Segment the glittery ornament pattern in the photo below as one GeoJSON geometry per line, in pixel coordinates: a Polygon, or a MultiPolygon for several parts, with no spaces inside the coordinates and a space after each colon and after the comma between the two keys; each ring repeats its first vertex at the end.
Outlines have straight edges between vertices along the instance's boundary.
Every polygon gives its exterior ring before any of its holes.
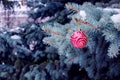
{"type": "Polygon", "coordinates": [[[87,43],[88,39],[84,31],[78,30],[80,31],[73,32],[70,38],[70,41],[73,46],[77,48],[81,48],[85,47],[85,46],[87,43]]]}

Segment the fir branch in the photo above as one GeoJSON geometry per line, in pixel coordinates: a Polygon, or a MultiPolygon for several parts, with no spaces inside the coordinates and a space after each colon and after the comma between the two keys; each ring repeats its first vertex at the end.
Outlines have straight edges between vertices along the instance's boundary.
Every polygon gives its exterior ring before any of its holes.
{"type": "Polygon", "coordinates": [[[78,57],[78,55],[75,56],[67,60],[67,62],[71,62],[72,61],[78,57]]]}
{"type": "Polygon", "coordinates": [[[87,25],[95,29],[102,28],[98,26],[98,27],[93,25],[93,24],[90,23],[81,19],[79,19],[75,18],[75,21],[80,24],[82,23],[87,25]]]}
{"type": "Polygon", "coordinates": [[[66,36],[63,34],[61,34],[50,30],[46,28],[45,31],[46,32],[51,33],[57,36],[66,36]]]}
{"type": "Polygon", "coordinates": [[[75,8],[71,6],[66,5],[67,8],[72,10],[76,12],[79,12],[81,10],[78,10],[75,8]]]}
{"type": "MultiPolygon", "coordinates": [[[[100,26],[95,26],[92,24],[88,22],[81,19],[74,18],[76,19],[74,20],[78,23],[82,23],[87,25],[91,27],[97,29],[102,27],[100,26]]],[[[81,11],[71,6],[66,5],[67,8],[72,10],[78,13],[79,12],[81,11]]]]}

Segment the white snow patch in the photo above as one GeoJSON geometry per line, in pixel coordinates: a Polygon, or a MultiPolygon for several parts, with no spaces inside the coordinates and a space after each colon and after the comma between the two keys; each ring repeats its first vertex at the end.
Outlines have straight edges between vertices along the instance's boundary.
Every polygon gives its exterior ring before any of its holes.
{"type": "Polygon", "coordinates": [[[116,15],[115,13],[112,17],[111,15],[111,19],[116,25],[116,23],[120,23],[120,9],[116,8],[105,8],[103,9],[106,13],[106,11],[109,12],[116,12],[116,15]]]}
{"type": "Polygon", "coordinates": [[[37,12],[38,10],[38,8],[36,8],[32,11],[37,12]]]}
{"type": "Polygon", "coordinates": [[[26,5],[22,6],[20,8],[16,6],[14,7],[14,11],[29,11],[30,7],[29,9],[26,5]]]}
{"type": "Polygon", "coordinates": [[[82,9],[79,13],[83,20],[87,19],[86,18],[86,12],[83,10],[82,9]]]}
{"type": "Polygon", "coordinates": [[[14,55],[17,55],[19,53],[15,52],[14,51],[14,55]]]}
{"type": "Polygon", "coordinates": [[[13,39],[21,39],[21,37],[17,35],[14,35],[10,37],[13,39]]]}
{"type": "Polygon", "coordinates": [[[106,11],[110,12],[114,12],[112,11],[119,13],[120,13],[120,9],[116,8],[106,8],[102,9],[106,12],[106,11]]]}
{"type": "Polygon", "coordinates": [[[20,29],[21,28],[17,27],[12,29],[8,30],[11,32],[12,32],[16,31],[20,29]]]}
{"type": "Polygon", "coordinates": [[[4,61],[3,63],[2,61],[2,65],[5,65],[4,61]]]}
{"type": "Polygon", "coordinates": [[[115,23],[120,23],[120,14],[116,14],[112,16],[111,15],[111,20],[115,23]]]}

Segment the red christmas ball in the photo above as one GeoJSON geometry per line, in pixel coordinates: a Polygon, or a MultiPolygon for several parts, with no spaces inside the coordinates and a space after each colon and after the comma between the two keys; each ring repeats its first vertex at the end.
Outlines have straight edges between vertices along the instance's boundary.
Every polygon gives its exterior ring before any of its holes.
{"type": "Polygon", "coordinates": [[[77,31],[73,33],[72,34],[70,38],[70,41],[73,46],[77,48],[81,48],[85,47],[85,46],[87,43],[88,39],[84,31],[78,30],[80,31],[77,31]]]}

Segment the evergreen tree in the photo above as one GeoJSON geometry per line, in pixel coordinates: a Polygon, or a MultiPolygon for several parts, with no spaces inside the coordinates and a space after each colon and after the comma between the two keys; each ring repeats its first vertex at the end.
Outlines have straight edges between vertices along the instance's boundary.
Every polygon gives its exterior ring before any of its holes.
{"type": "Polygon", "coordinates": [[[119,71],[119,59],[120,45],[119,43],[120,33],[118,28],[116,28],[115,24],[119,25],[119,23],[113,23],[113,22],[110,18],[110,16],[114,15],[114,12],[104,12],[102,8],[95,8],[92,4],[86,3],[82,5],[72,4],[67,4],[66,7],[67,7],[74,10],[78,12],[78,13],[72,16],[72,20],[68,23],[64,25],[62,25],[56,22],[54,22],[51,24],[47,24],[41,28],[47,32],[51,33],[51,36],[49,37],[44,38],[44,42],[45,42],[58,49],[58,54],[61,56],[65,56],[64,62],[66,63],[64,64],[71,64],[76,63],[80,65],[87,73],[90,79],[95,80],[100,80],[102,79],[107,80],[111,80],[115,79],[118,80],[120,74],[119,71]],[[86,32],[88,38],[88,42],[86,46],[87,47],[81,48],[83,49],[78,49],[74,47],[70,44],[70,37],[73,32],[78,30],[77,25],[78,27],[79,25],[81,30],[86,32]],[[78,19],[77,23],[76,19],[78,19]],[[84,11],[84,14],[80,14],[83,13],[84,11]],[[78,24],[80,23],[80,25],[78,24]]]}
{"type": "Polygon", "coordinates": [[[119,80],[120,72],[120,68],[119,70],[120,64],[119,54],[120,52],[120,31],[119,27],[120,25],[119,23],[115,23],[111,20],[111,16],[115,14],[117,14],[117,12],[106,12],[101,8],[97,8],[93,5],[89,3],[85,3],[82,5],[75,4],[71,3],[64,4],[59,2],[51,2],[46,4],[39,4],[36,6],[32,5],[33,8],[30,10],[28,19],[25,23],[21,24],[20,28],[16,31],[12,31],[12,32],[6,30],[0,32],[0,45],[1,43],[0,50],[0,79],[3,80],[114,80],[119,80]],[[77,48],[73,46],[70,42],[70,37],[73,32],[78,31],[78,27],[87,35],[88,41],[85,47],[81,48],[77,48]]]}

